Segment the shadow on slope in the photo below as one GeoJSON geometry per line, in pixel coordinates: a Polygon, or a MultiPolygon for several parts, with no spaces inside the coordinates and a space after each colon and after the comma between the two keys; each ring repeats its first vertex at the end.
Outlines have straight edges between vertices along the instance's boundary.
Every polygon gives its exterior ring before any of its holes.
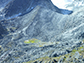
{"type": "Polygon", "coordinates": [[[5,14],[5,18],[6,16],[8,19],[15,18],[15,17],[24,15],[30,12],[31,10],[32,12],[32,8],[33,9],[38,5],[43,7],[47,9],[49,9],[53,11],[55,11],[61,14],[65,14],[63,15],[67,14],[71,14],[73,12],[65,9],[60,9],[53,5],[54,4],[50,1],[52,0],[13,0],[8,4],[6,5],[4,10],[3,10],[5,14]],[[9,16],[10,18],[8,18],[9,16]]]}
{"type": "Polygon", "coordinates": [[[0,22],[0,38],[1,40],[4,36],[5,35],[7,34],[7,31],[1,24],[0,22]]]}

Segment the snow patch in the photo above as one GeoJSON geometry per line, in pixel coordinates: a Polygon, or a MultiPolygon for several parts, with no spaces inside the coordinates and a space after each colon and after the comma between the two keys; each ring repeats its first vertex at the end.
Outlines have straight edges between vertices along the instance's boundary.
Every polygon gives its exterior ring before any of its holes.
{"type": "Polygon", "coordinates": [[[63,9],[72,10],[71,6],[70,8],[66,8],[67,3],[68,4],[70,4],[75,0],[51,0],[53,4],[59,8],[63,9]]]}
{"type": "Polygon", "coordinates": [[[72,11],[75,7],[77,7],[84,6],[84,4],[83,0],[79,1],[73,0],[51,0],[54,5],[61,9],[64,9],[72,11]]]}

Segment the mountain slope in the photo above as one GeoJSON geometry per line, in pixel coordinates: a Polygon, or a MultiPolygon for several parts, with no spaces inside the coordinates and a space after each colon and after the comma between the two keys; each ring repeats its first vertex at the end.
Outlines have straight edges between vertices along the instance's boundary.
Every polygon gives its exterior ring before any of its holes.
{"type": "MultiPolygon", "coordinates": [[[[64,59],[63,57],[69,55],[72,57],[75,57],[77,59],[82,55],[79,55],[79,53],[83,54],[84,44],[84,15],[83,17],[84,11],[84,7],[80,7],[76,12],[75,10],[72,14],[68,15],[65,15],[59,12],[56,11],[60,10],[56,8],[51,5],[50,6],[52,7],[46,6],[42,6],[36,5],[34,9],[31,10],[31,12],[23,14],[14,18],[10,19],[5,19],[1,21],[0,21],[2,30],[4,32],[3,27],[7,29],[8,34],[2,37],[4,38],[0,39],[0,63],[12,63],[12,62],[16,63],[31,62],[29,61],[33,62],[35,60],[40,60],[40,58],[42,62],[47,62],[47,58],[49,61],[50,62],[52,62],[53,59],[58,59],[56,62],[62,63],[60,62],[61,58],[64,59]],[[45,58],[46,58],[46,60],[42,59],[45,58]],[[60,59],[60,61],[59,62],[59,57],[60,59]],[[52,10],[53,9],[55,10],[52,10]],[[74,53],[75,52],[77,53],[74,53]]],[[[67,60],[65,61],[67,61],[71,58],[67,58],[67,60]]],[[[14,10],[14,14],[16,13],[14,10]]],[[[84,57],[82,57],[82,61],[83,59],[84,57]]],[[[13,15],[12,13],[11,15],[13,15]]],[[[0,34],[2,34],[1,32],[0,34]]]]}
{"type": "Polygon", "coordinates": [[[41,6],[36,6],[31,12],[22,16],[19,16],[19,17],[7,20],[5,20],[1,21],[2,24],[8,31],[10,33],[1,40],[0,41],[0,45],[2,46],[1,49],[1,54],[0,61],[6,63],[4,62],[8,63],[12,62],[17,63],[15,62],[19,63],[26,62],[31,60],[35,60],[35,59],[48,56],[49,57],[59,57],[60,55],[64,55],[70,53],[74,48],[75,47],[81,47],[79,46],[83,45],[82,41],[84,37],[84,29],[83,31],[84,26],[83,21],[84,23],[83,18],[84,18],[83,15],[83,8],[81,8],[77,11],[73,13],[70,15],[64,15],[56,12],[49,9],[47,9],[41,6]],[[6,57],[3,56],[7,55],[6,56],[6,57]],[[33,39],[34,38],[36,39],[33,39]]]}

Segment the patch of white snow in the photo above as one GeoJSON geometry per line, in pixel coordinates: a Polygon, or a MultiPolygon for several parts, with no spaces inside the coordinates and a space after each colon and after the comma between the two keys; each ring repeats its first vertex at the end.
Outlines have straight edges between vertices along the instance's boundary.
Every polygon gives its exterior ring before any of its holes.
{"type": "Polygon", "coordinates": [[[71,11],[76,7],[84,6],[84,1],[83,0],[79,1],[73,0],[51,0],[54,5],[61,9],[64,9],[71,10],[71,11]]]}
{"type": "Polygon", "coordinates": [[[70,4],[75,0],[51,0],[53,4],[59,8],[63,9],[72,10],[72,8],[66,8],[67,3],[68,4],[70,4]]]}

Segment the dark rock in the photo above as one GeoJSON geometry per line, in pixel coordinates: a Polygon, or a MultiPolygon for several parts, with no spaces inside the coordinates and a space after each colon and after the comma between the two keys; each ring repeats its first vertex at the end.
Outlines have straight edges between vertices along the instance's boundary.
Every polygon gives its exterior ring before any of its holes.
{"type": "Polygon", "coordinates": [[[42,61],[38,62],[40,63],[44,62],[42,61]]]}
{"type": "Polygon", "coordinates": [[[59,55],[58,56],[56,52],[53,56],[54,57],[58,57],[59,55]]]}
{"type": "Polygon", "coordinates": [[[84,33],[83,33],[77,38],[84,38],[84,33]]]}
{"type": "Polygon", "coordinates": [[[72,51],[69,50],[65,50],[69,53],[72,51]]]}
{"type": "MultiPolygon", "coordinates": [[[[69,56],[70,59],[72,56],[69,56]]],[[[75,59],[76,59],[76,58],[75,57],[75,59]]]]}
{"type": "Polygon", "coordinates": [[[6,28],[4,28],[1,24],[0,22],[0,39],[4,37],[2,36],[7,34],[7,32],[6,28]]]}
{"type": "Polygon", "coordinates": [[[81,60],[84,61],[84,58],[81,60]]]}
{"type": "Polygon", "coordinates": [[[55,63],[53,61],[50,63],[55,63]]]}
{"type": "Polygon", "coordinates": [[[53,62],[57,63],[58,61],[54,59],[53,58],[53,62]]]}
{"type": "Polygon", "coordinates": [[[65,44],[68,45],[68,43],[65,44]]]}
{"type": "Polygon", "coordinates": [[[33,62],[36,63],[38,63],[38,61],[33,62]]]}

